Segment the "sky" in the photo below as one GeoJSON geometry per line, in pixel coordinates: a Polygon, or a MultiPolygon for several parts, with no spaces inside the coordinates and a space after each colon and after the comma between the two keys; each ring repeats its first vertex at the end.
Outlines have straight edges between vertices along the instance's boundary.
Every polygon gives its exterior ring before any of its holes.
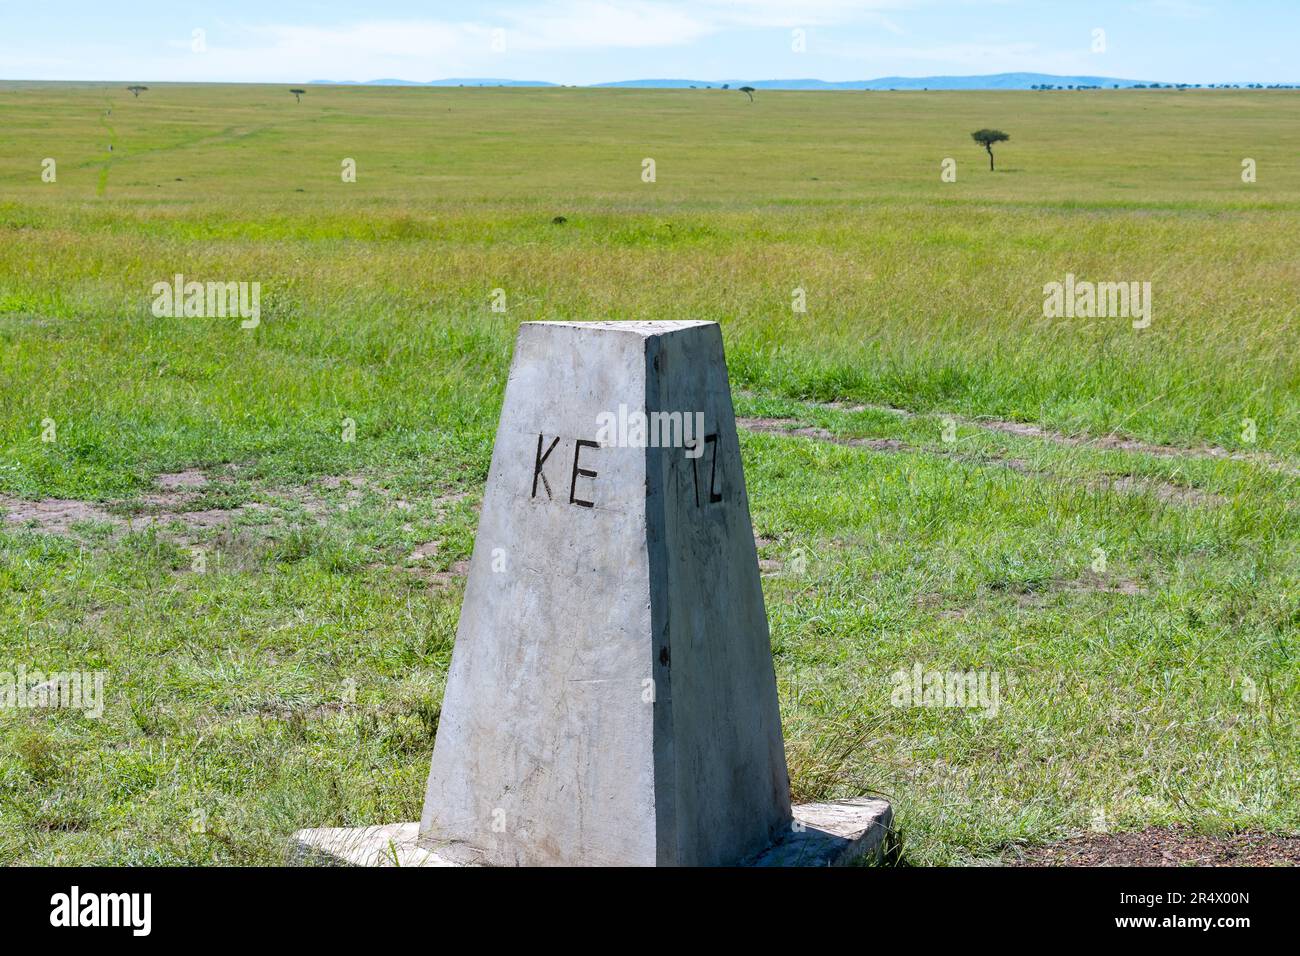
{"type": "Polygon", "coordinates": [[[488,0],[484,2],[429,0],[232,0],[222,3],[191,3],[184,0],[0,0],[0,79],[273,82],[398,78],[417,81],[456,77],[538,80],[580,85],[638,78],[686,78],[707,81],[807,78],[841,81],[891,76],[966,75],[1022,71],[1189,83],[1300,82],[1300,0],[715,0],[488,0]]]}

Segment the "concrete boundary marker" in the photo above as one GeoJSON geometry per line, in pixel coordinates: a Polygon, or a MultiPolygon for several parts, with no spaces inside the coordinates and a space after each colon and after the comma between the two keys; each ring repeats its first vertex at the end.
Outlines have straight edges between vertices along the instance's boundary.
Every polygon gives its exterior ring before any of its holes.
{"type": "Polygon", "coordinates": [[[493,450],[420,821],[383,827],[299,831],[294,844],[305,853],[361,865],[653,866],[826,865],[880,852],[891,813],[883,800],[859,800],[792,808],[768,626],[721,333],[716,322],[533,322],[520,325],[493,450]]]}

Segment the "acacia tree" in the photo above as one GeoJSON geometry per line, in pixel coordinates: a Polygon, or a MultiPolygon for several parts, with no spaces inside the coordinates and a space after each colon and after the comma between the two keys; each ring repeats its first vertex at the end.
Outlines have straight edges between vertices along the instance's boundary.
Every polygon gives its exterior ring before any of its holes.
{"type": "Polygon", "coordinates": [[[140,93],[148,90],[148,86],[138,85],[133,85],[126,88],[134,95],[137,99],[140,93]]]}
{"type": "Polygon", "coordinates": [[[755,92],[755,88],[748,86],[743,86],[738,88],[740,92],[744,93],[748,96],[751,103],[753,102],[753,93],[755,92]]]}
{"type": "Polygon", "coordinates": [[[288,90],[291,94],[295,95],[296,101],[300,103],[301,99],[301,95],[305,94],[306,91],[303,89],[296,88],[288,90]]]}
{"type": "Polygon", "coordinates": [[[1000,130],[984,128],[976,131],[971,134],[973,140],[985,148],[988,153],[990,161],[990,170],[994,171],[994,156],[992,148],[993,144],[1010,140],[1009,134],[1000,130]]]}

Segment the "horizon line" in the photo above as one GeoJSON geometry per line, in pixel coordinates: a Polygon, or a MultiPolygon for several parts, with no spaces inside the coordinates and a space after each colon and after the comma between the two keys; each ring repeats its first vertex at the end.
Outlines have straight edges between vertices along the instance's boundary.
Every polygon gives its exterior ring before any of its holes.
{"type": "MultiPolygon", "coordinates": [[[[802,91],[797,88],[781,89],[779,85],[801,84],[813,87],[848,88],[871,84],[970,81],[1022,78],[1046,81],[1090,81],[1127,87],[1146,86],[1193,88],[1239,87],[1256,88],[1293,88],[1300,85],[1300,81],[1274,81],[1240,80],[1214,83],[1156,80],[1142,80],[1093,74],[1056,74],[1033,71],[1006,71],[997,73],[896,75],[847,80],[826,80],[816,77],[795,77],[756,79],[699,79],[691,77],[641,77],[585,83],[563,83],[547,80],[500,77],[439,77],[427,80],[412,80],[400,77],[380,77],[363,80],[344,79],[278,80],[206,80],[142,79],[135,77],[88,79],[59,79],[10,77],[0,78],[0,83],[71,84],[154,83],[160,85],[224,85],[273,86],[295,82],[311,86],[410,86],[414,87],[465,86],[493,86],[542,87],[562,89],[585,89],[636,86],[643,88],[730,87],[737,85],[762,85],[775,91],[802,91]]],[[[1010,91],[1016,88],[1008,86],[992,90],[1010,91]]],[[[957,88],[979,90],[976,86],[957,88]]]]}

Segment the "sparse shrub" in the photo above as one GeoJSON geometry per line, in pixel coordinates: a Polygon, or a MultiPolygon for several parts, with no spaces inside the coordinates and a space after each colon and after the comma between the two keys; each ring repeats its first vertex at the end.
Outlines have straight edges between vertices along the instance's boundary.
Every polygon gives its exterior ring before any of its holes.
{"type": "Polygon", "coordinates": [[[1009,141],[1010,135],[1000,130],[984,128],[976,131],[971,134],[973,140],[987,150],[990,161],[990,170],[994,172],[994,156],[992,147],[995,143],[1009,141]]]}
{"type": "Polygon", "coordinates": [[[38,781],[48,780],[56,776],[59,769],[59,748],[55,741],[43,731],[33,728],[19,735],[15,748],[17,756],[30,775],[38,781]]]}

